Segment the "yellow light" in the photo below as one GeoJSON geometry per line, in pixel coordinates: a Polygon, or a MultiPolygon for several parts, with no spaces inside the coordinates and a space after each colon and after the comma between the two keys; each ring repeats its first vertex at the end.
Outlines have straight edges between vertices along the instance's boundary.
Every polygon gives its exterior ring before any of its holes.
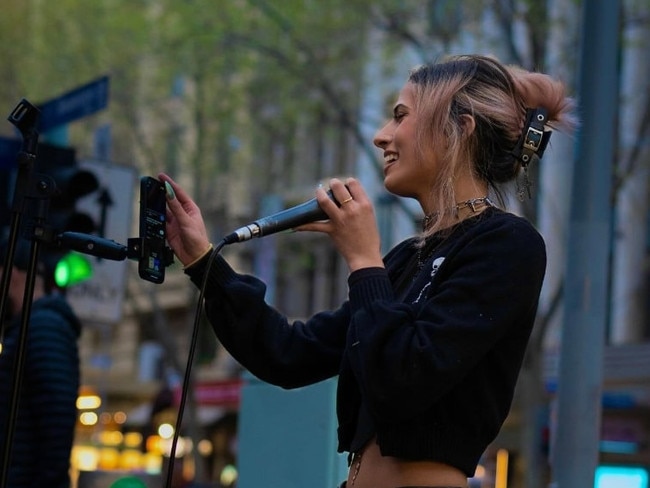
{"type": "Polygon", "coordinates": [[[161,473],[162,469],[162,456],[158,454],[148,452],[144,454],[144,458],[143,465],[145,472],[152,474],[157,474],[161,473]]]}
{"type": "Polygon", "coordinates": [[[203,439],[198,442],[197,446],[197,450],[201,455],[205,456],[209,456],[213,451],[213,447],[212,442],[206,439],[203,439]]]}
{"type": "Polygon", "coordinates": [[[119,466],[120,453],[117,449],[113,448],[100,448],[99,464],[99,468],[109,470],[117,469],[119,466]]]}
{"type": "Polygon", "coordinates": [[[142,442],[142,435],[137,432],[129,432],[124,435],[124,446],[132,448],[139,447],[142,442]]]}
{"type": "Polygon", "coordinates": [[[142,453],[135,449],[125,449],[121,452],[119,464],[121,469],[127,470],[131,470],[140,469],[142,466],[142,453]]]}
{"type": "Polygon", "coordinates": [[[76,402],[77,409],[81,410],[96,409],[101,405],[101,398],[97,395],[79,395],[76,402]]]}
{"type": "Polygon", "coordinates": [[[80,471],[95,471],[98,465],[99,455],[97,448],[88,446],[73,446],[72,453],[72,463],[74,467],[80,471]]]}
{"type": "Polygon", "coordinates": [[[118,446],[122,443],[123,437],[122,433],[118,431],[112,431],[106,430],[99,433],[99,439],[100,443],[106,446],[118,446]]]}
{"type": "Polygon", "coordinates": [[[84,425],[89,426],[96,425],[98,420],[98,417],[96,413],[92,412],[84,412],[80,414],[79,419],[81,424],[84,425]]]}
{"type": "Polygon", "coordinates": [[[508,482],[508,468],[509,454],[507,450],[503,449],[498,449],[496,456],[496,463],[495,484],[495,488],[507,488],[508,482]]]}
{"type": "Polygon", "coordinates": [[[159,455],[163,453],[161,442],[161,438],[157,435],[153,435],[146,438],[145,445],[146,451],[154,454],[159,455]]]}

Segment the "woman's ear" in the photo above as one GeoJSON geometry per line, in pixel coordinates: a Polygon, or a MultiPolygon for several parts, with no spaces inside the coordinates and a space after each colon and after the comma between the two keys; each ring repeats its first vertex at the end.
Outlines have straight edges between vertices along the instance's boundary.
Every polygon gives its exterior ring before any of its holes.
{"type": "Polygon", "coordinates": [[[474,117],[468,114],[461,114],[460,117],[460,122],[463,132],[464,137],[468,137],[474,132],[476,124],[474,117]]]}

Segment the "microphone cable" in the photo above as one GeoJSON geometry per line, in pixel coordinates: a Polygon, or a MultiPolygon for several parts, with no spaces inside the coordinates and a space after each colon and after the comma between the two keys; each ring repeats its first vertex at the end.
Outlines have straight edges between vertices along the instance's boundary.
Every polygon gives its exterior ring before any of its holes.
{"type": "Polygon", "coordinates": [[[178,412],[169,458],[169,463],[164,488],[171,488],[172,484],[173,470],[175,462],[176,453],[186,401],[191,379],[191,372],[195,354],[199,330],[204,296],[209,272],[214,260],[221,250],[228,242],[224,239],[216,245],[207,262],[197,301],[194,319],[192,334],[181,392],[178,412]]]}

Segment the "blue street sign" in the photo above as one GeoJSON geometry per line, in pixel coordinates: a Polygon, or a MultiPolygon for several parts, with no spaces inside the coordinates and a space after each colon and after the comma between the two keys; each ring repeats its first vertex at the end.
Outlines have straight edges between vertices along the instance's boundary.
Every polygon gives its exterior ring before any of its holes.
{"type": "MultiPolygon", "coordinates": [[[[40,111],[38,132],[45,132],[92,114],[105,108],[108,102],[109,84],[109,76],[103,76],[44,103],[38,107],[40,111]]],[[[0,136],[0,170],[5,171],[16,167],[18,153],[23,145],[19,138],[9,138],[0,136]]]]}
{"type": "Polygon", "coordinates": [[[92,114],[105,108],[108,102],[109,84],[109,76],[105,76],[88,83],[47,102],[42,104],[37,108],[41,109],[39,128],[39,132],[46,132],[55,127],[60,126],[92,114]]]}

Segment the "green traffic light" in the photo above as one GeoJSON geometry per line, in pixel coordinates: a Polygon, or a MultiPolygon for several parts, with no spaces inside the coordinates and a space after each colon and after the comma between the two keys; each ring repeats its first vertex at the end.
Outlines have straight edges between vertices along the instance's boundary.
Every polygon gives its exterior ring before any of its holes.
{"type": "Polygon", "coordinates": [[[77,284],[92,277],[92,266],[86,257],[76,252],[69,252],[58,261],[54,273],[54,280],[58,287],[65,288],[77,284]]]}

